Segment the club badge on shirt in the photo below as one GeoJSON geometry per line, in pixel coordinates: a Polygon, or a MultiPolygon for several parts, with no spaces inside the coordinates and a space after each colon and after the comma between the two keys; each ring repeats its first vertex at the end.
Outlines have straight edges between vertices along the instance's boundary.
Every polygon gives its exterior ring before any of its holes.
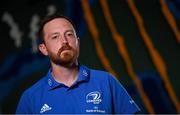
{"type": "Polygon", "coordinates": [[[98,106],[102,101],[101,93],[98,91],[94,91],[89,93],[86,95],[86,103],[93,104],[92,108],[86,109],[86,112],[89,113],[105,113],[105,110],[100,109],[98,106]]]}
{"type": "Polygon", "coordinates": [[[89,103],[97,104],[101,103],[102,99],[101,98],[101,93],[97,91],[93,91],[95,92],[91,92],[86,95],[86,102],[89,103]]]}

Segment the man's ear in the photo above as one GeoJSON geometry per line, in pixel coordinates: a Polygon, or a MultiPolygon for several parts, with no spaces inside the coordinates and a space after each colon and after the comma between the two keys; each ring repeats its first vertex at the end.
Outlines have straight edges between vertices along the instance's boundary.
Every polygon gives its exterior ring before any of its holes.
{"type": "Polygon", "coordinates": [[[39,49],[41,52],[43,54],[47,56],[48,54],[46,47],[44,43],[40,43],[42,44],[39,44],[39,49]]]}

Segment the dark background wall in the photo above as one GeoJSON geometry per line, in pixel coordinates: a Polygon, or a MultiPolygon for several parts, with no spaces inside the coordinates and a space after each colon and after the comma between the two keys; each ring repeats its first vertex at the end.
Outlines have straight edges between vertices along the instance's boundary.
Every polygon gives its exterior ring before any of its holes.
{"type": "MultiPolygon", "coordinates": [[[[19,99],[23,91],[32,85],[44,75],[45,75],[50,66],[48,58],[44,56],[37,50],[38,42],[37,30],[38,30],[40,20],[46,15],[58,12],[70,17],[75,23],[77,27],[78,36],[80,37],[80,45],[81,51],[79,59],[80,63],[92,68],[109,71],[102,62],[97,52],[94,39],[88,24],[86,16],[82,7],[82,0],[19,0],[13,1],[7,0],[5,1],[1,1],[0,6],[0,36],[1,34],[0,49],[0,113],[14,113],[19,99]]],[[[134,16],[126,0],[107,0],[108,6],[117,31],[123,37],[131,62],[134,71],[141,83],[144,89],[144,92],[148,97],[151,103],[155,113],[177,113],[177,107],[172,100],[169,93],[165,87],[166,83],[159,73],[159,72],[152,60],[151,55],[143,40],[139,30],[134,16]]],[[[176,96],[176,100],[179,100],[180,96],[179,84],[180,78],[179,79],[180,74],[179,70],[180,66],[180,46],[176,36],[175,36],[173,31],[161,10],[160,0],[134,0],[135,5],[144,21],[144,26],[155,48],[161,56],[165,64],[167,75],[173,92],[176,96]]],[[[106,57],[112,68],[117,74],[116,76],[125,87],[129,93],[134,99],[141,109],[141,113],[150,113],[143,102],[143,97],[141,97],[131,76],[127,70],[125,61],[124,60],[118,51],[118,44],[113,40],[113,36],[104,15],[102,7],[99,0],[89,0],[88,3],[90,8],[97,28],[99,33],[99,40],[106,57]]],[[[168,6],[169,11],[175,20],[179,32],[180,34],[180,4],[179,0],[164,0],[168,6]]]]}

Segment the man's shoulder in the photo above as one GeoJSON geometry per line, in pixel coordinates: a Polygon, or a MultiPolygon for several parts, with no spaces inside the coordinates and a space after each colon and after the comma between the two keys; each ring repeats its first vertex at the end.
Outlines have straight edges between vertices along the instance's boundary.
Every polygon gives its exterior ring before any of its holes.
{"type": "Polygon", "coordinates": [[[105,79],[114,78],[114,77],[111,73],[104,70],[96,69],[90,69],[90,73],[91,77],[98,79],[105,79]]]}
{"type": "Polygon", "coordinates": [[[94,69],[90,69],[91,73],[91,74],[102,75],[112,75],[108,72],[103,70],[94,69]]]}
{"type": "Polygon", "coordinates": [[[41,91],[39,90],[42,90],[45,86],[45,81],[46,77],[44,77],[42,78],[35,83],[24,91],[24,95],[27,95],[31,97],[35,94],[39,92],[41,91]]]}
{"type": "Polygon", "coordinates": [[[89,69],[91,79],[98,81],[105,81],[103,80],[107,81],[114,82],[119,82],[119,79],[118,81],[117,76],[115,76],[111,73],[107,71],[98,69],[90,68],[89,68],[85,66],[85,69],[86,67],[88,71],[89,69]]]}

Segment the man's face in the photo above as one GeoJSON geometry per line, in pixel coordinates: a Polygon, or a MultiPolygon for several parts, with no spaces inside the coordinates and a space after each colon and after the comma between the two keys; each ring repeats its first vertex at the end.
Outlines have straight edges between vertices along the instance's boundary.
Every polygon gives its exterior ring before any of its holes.
{"type": "Polygon", "coordinates": [[[63,18],[56,18],[45,24],[43,29],[44,35],[44,44],[40,44],[44,47],[45,51],[41,51],[44,55],[48,55],[51,61],[56,64],[63,65],[67,65],[72,64],[77,61],[77,59],[79,55],[79,42],[74,29],[71,23],[65,19],[63,18]]]}

